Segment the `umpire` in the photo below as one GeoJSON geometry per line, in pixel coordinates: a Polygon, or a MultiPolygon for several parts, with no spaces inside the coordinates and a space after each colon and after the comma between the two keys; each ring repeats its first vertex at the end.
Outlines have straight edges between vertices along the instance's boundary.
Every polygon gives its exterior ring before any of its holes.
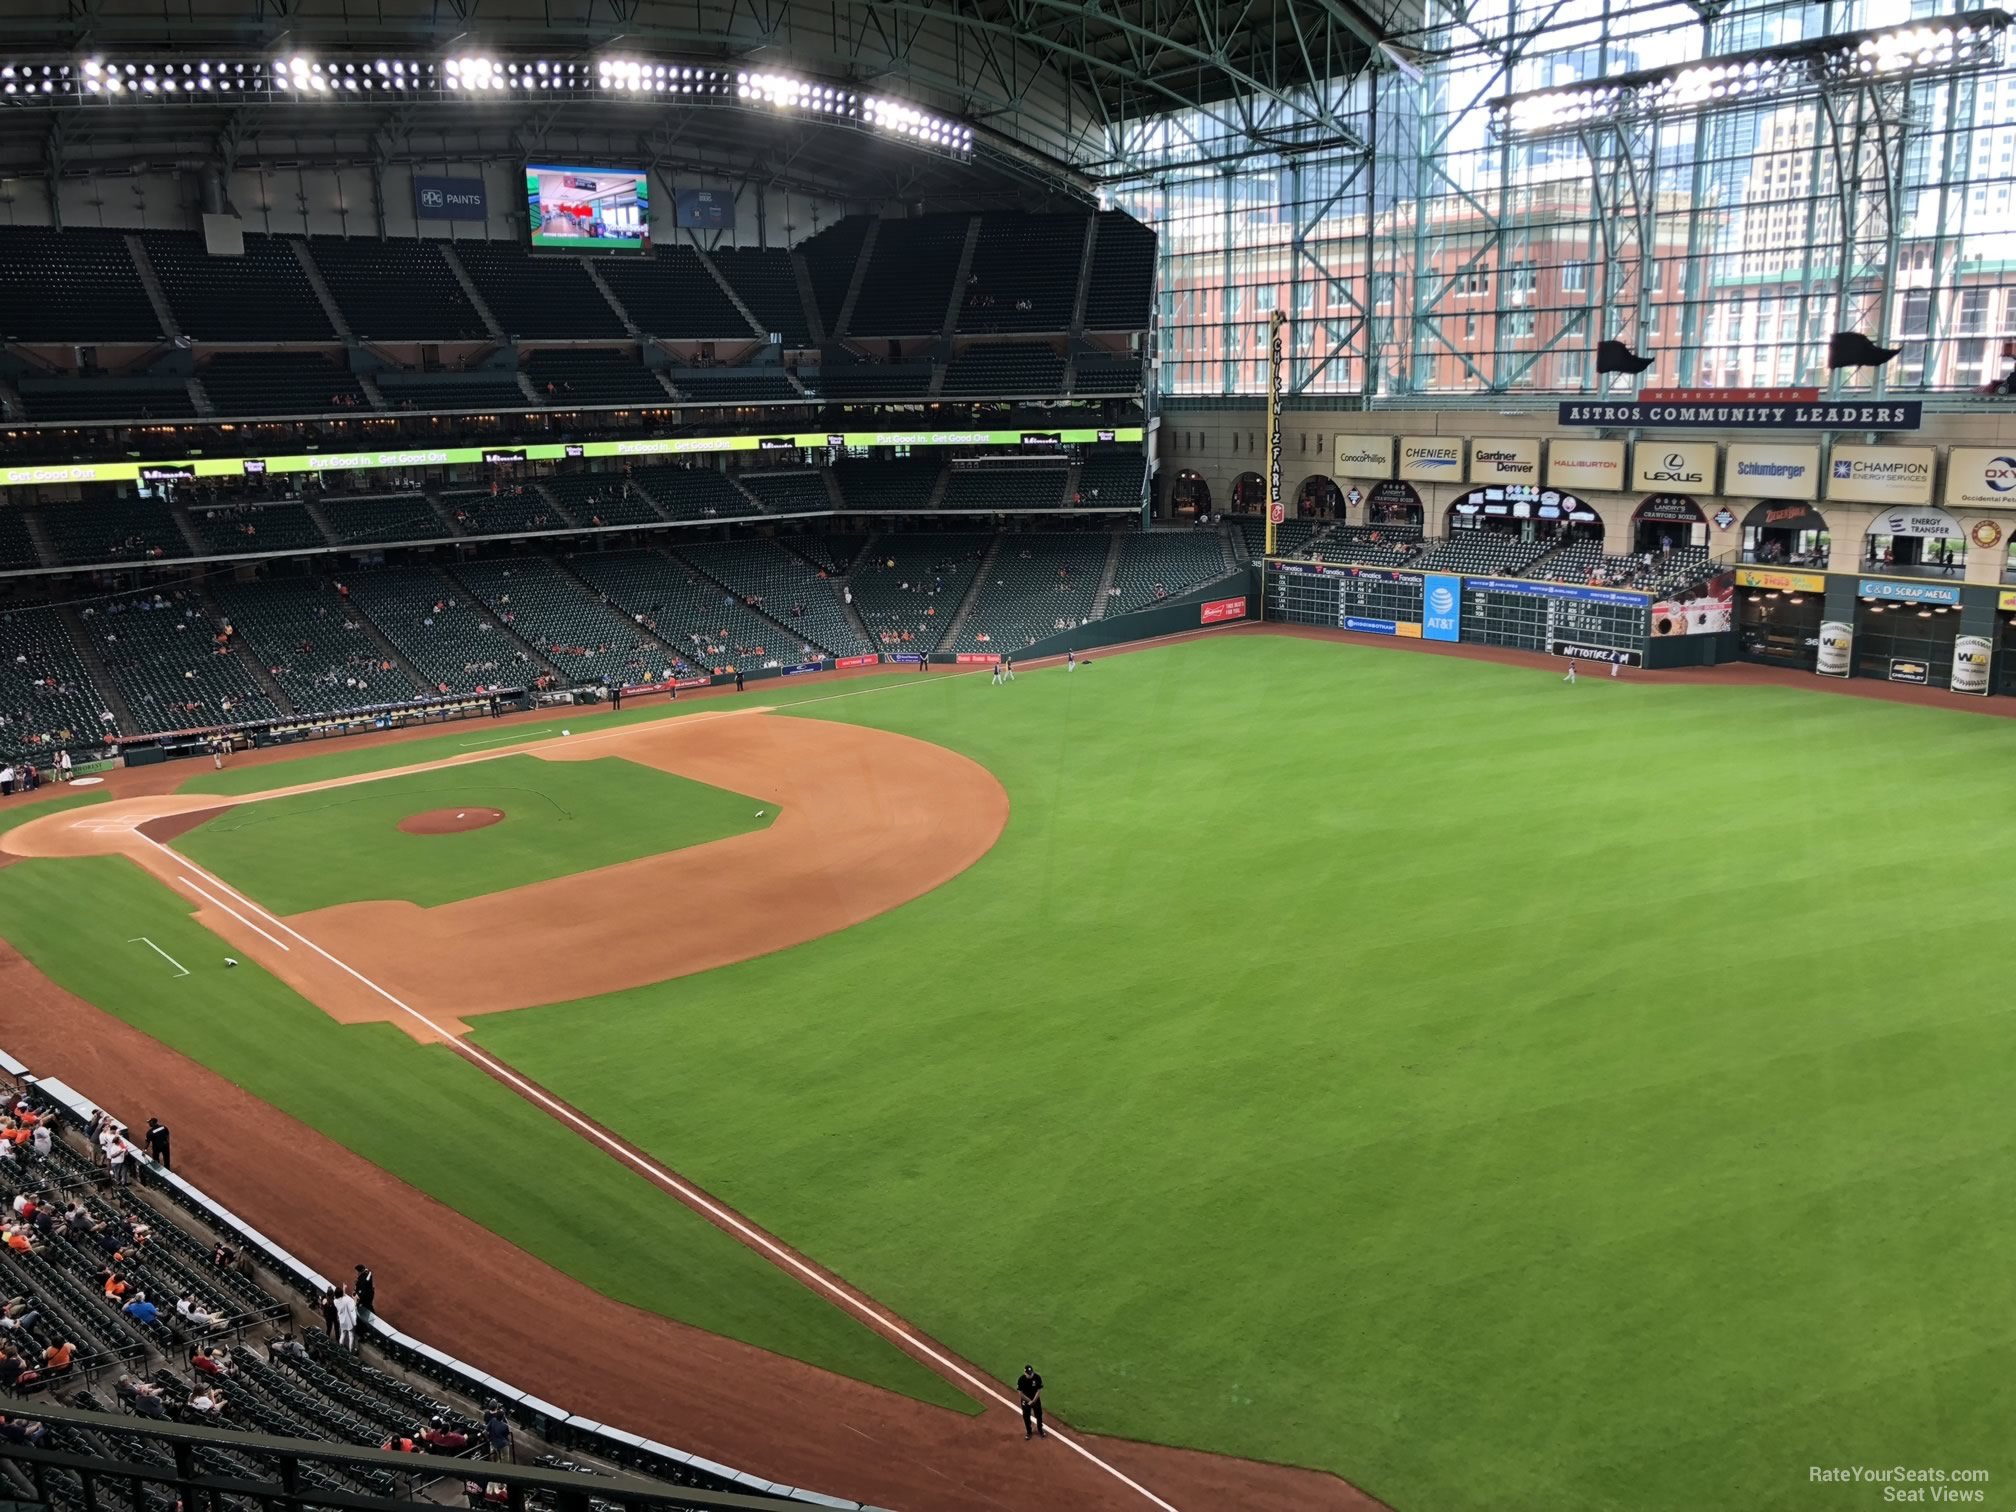
{"type": "Polygon", "coordinates": [[[1025,1430],[1025,1440],[1034,1437],[1047,1437],[1044,1427],[1044,1418],[1042,1402],[1043,1379],[1030,1364],[1025,1364],[1024,1370],[1016,1383],[1025,1430]]]}

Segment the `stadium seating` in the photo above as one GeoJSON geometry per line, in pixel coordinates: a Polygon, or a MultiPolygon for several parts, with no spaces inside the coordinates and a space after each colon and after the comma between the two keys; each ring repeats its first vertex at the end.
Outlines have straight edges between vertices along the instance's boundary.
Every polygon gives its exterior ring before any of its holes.
{"type": "Polygon", "coordinates": [[[856,534],[836,534],[820,532],[808,532],[779,538],[785,546],[820,570],[837,579],[846,577],[870,540],[867,536],[856,534]]]}
{"type": "Polygon", "coordinates": [[[659,551],[646,550],[603,554],[581,554],[565,559],[568,567],[627,616],[643,616],[643,624],[672,647],[692,668],[718,672],[795,664],[804,659],[802,639],[744,606],[735,596],[705,578],[687,564],[659,551]]]}
{"type": "Polygon", "coordinates": [[[539,486],[582,528],[664,524],[664,517],[631,478],[621,473],[560,474],[540,481],[539,486]]]}
{"type": "Polygon", "coordinates": [[[421,240],[317,237],[308,240],[309,252],[354,336],[375,341],[477,341],[488,336],[486,327],[434,242],[421,240]]]}
{"type": "Polygon", "coordinates": [[[503,536],[568,529],[574,522],[532,483],[500,484],[495,496],[488,489],[444,491],[437,498],[457,530],[469,536],[503,536]]]}
{"type": "Polygon", "coordinates": [[[897,337],[934,335],[942,330],[970,217],[960,214],[882,220],[847,332],[849,336],[897,337]]]}
{"type": "Polygon", "coordinates": [[[1552,548],[1551,542],[1524,542],[1514,535],[1474,529],[1457,531],[1447,538],[1426,543],[1424,550],[1408,564],[1411,569],[1475,574],[1487,576],[1516,576],[1552,548]]]}
{"type": "Polygon", "coordinates": [[[374,374],[374,379],[391,410],[434,410],[521,411],[533,408],[533,401],[521,390],[515,370],[484,369],[465,373],[413,375],[390,371],[374,374]]]}
{"type": "Polygon", "coordinates": [[[642,334],[666,338],[703,340],[718,339],[747,341],[753,336],[749,325],[690,245],[675,242],[657,245],[648,259],[608,259],[599,266],[603,277],[642,334]]]}
{"type": "Polygon", "coordinates": [[[914,513],[926,510],[945,465],[936,455],[925,454],[886,460],[842,459],[834,469],[848,508],[865,513],[914,513]]]}
{"type": "Polygon", "coordinates": [[[47,537],[61,564],[82,566],[118,562],[127,563],[188,558],[190,549],[167,506],[159,500],[106,499],[101,501],[56,503],[45,506],[39,514],[47,537]]]}
{"type": "Polygon", "coordinates": [[[805,403],[805,397],[792,384],[780,366],[759,366],[669,369],[666,374],[683,395],[692,400],[731,405],[787,403],[805,403]]]}
{"type": "Polygon", "coordinates": [[[855,564],[849,580],[857,610],[881,651],[930,653],[940,648],[993,540],[985,533],[878,535],[855,564]]]}
{"type": "Polygon", "coordinates": [[[320,549],[330,544],[305,508],[295,503],[257,503],[193,505],[186,512],[199,541],[209,552],[231,555],[320,549]]]}
{"type": "Polygon", "coordinates": [[[950,651],[1013,654],[1037,640],[1078,625],[1092,614],[1112,538],[1104,532],[1071,534],[1004,535],[988,567],[968,617],[950,651]]]}
{"type": "Polygon", "coordinates": [[[164,335],[161,322],[145,290],[121,232],[93,228],[58,231],[36,227],[12,226],[0,230],[0,327],[0,340],[78,343],[154,342],[164,335]]]}
{"type": "Polygon", "coordinates": [[[1630,586],[1657,596],[1679,591],[1701,581],[1708,571],[1710,554],[1704,546],[1684,546],[1665,553],[1641,553],[1642,567],[1630,586]]]}
{"type": "Polygon", "coordinates": [[[1030,343],[1010,343],[970,347],[950,363],[941,392],[948,396],[1019,397],[1050,397],[1063,390],[1064,359],[1048,346],[1030,343]]]}
{"type": "Polygon", "coordinates": [[[1073,369],[1072,392],[1078,394],[1103,395],[1125,395],[1139,393],[1143,384],[1143,369],[1138,356],[1131,354],[1115,355],[1081,355],[1076,358],[1073,369]]]}
{"type": "Polygon", "coordinates": [[[829,353],[822,358],[822,365],[814,386],[828,399],[839,402],[856,402],[877,399],[923,398],[928,392],[933,374],[933,365],[927,360],[882,363],[847,360],[829,353]]]}
{"type": "MultiPolygon", "coordinates": [[[[1289,519],[1281,522],[1276,531],[1276,555],[1286,557],[1306,557],[1316,535],[1330,526],[1332,522],[1318,519],[1289,519]]],[[[1250,555],[1257,560],[1265,553],[1265,521],[1257,514],[1229,516],[1243,535],[1250,555]]]]}
{"type": "Polygon", "coordinates": [[[1060,509],[1069,472],[1061,462],[1055,465],[1020,464],[995,468],[953,466],[942,505],[945,510],[1011,512],[1060,509]]]}
{"type": "Polygon", "coordinates": [[[1607,556],[1599,541],[1578,541],[1552,552],[1531,567],[1524,575],[1537,580],[1586,584],[1599,577],[1605,582],[1627,582],[1640,565],[1636,558],[1615,558],[1607,556]]]}
{"type": "Polygon", "coordinates": [[[349,498],[325,498],[319,506],[334,542],[340,545],[388,544],[449,539],[454,533],[425,495],[410,493],[349,498]]]}
{"type": "Polygon", "coordinates": [[[547,405],[565,408],[573,406],[667,406],[673,399],[642,364],[634,350],[576,349],[538,351],[529,357],[525,368],[532,384],[547,405]]]}
{"type": "Polygon", "coordinates": [[[956,327],[963,332],[1062,331],[1070,325],[1090,217],[1081,215],[987,214],[983,218],[956,327]]]}
{"type": "Polygon", "coordinates": [[[192,591],[180,590],[112,601],[86,621],[95,648],[143,733],[251,722],[275,718],[282,713],[222,637],[224,628],[208,616],[192,591]]]}
{"type": "Polygon", "coordinates": [[[535,658],[486,607],[472,601],[468,591],[431,568],[395,568],[343,576],[338,586],[419,673],[434,693],[468,693],[498,687],[525,687],[553,674],[551,668],[535,658]]]}
{"type": "Polygon", "coordinates": [[[810,331],[789,252],[782,249],[728,248],[709,253],[715,267],[756,319],[764,333],[781,335],[786,348],[802,348],[811,345],[810,331]]]}
{"type": "Polygon", "coordinates": [[[420,696],[421,691],[377,646],[350,608],[324,579],[278,578],[268,580],[218,584],[213,591],[219,610],[301,715],[328,714],[401,702],[420,696]]]}
{"type": "Polygon", "coordinates": [[[335,333],[289,242],[269,235],[246,234],[242,256],[212,256],[199,235],[173,232],[147,232],[141,239],[163,292],[183,334],[198,342],[328,342],[335,333]]]}
{"type": "Polygon", "coordinates": [[[671,463],[639,468],[632,475],[633,482],[648,495],[667,519],[679,521],[749,518],[759,514],[759,508],[723,474],[708,466],[671,463]]]}
{"type": "Polygon", "coordinates": [[[1139,451],[1096,450],[1088,454],[1081,465],[1077,488],[1079,502],[1094,507],[1139,506],[1145,476],[1144,459],[1139,451]]]}
{"type": "Polygon", "coordinates": [[[17,385],[32,420],[58,422],[177,420],[195,418],[197,413],[183,378],[167,378],[141,383],[124,380],[113,382],[83,378],[21,380],[17,385]]]}
{"type": "Polygon", "coordinates": [[[763,612],[799,636],[835,656],[854,656],[875,649],[855,626],[842,599],[842,585],[774,541],[755,539],[745,541],[679,546],[679,556],[744,599],[753,599],[763,612]]]}
{"type": "Polygon", "coordinates": [[[348,410],[369,411],[371,406],[355,376],[324,357],[303,353],[221,353],[211,358],[198,375],[218,415],[257,416],[292,414],[325,414],[348,410]]]}
{"type": "Polygon", "coordinates": [[[665,652],[630,619],[584,591],[582,584],[542,557],[524,557],[460,564],[454,576],[516,634],[530,643],[559,670],[564,684],[582,684],[600,680],[615,684],[654,681],[666,662],[665,652]]]}
{"type": "Polygon", "coordinates": [[[0,570],[13,571],[32,569],[42,565],[27,524],[26,510],[16,507],[0,506],[0,570]]]}
{"type": "Polygon", "coordinates": [[[0,610],[0,753],[36,760],[61,748],[76,750],[100,745],[113,728],[101,719],[106,704],[92,684],[83,660],[54,609],[32,607],[0,610]]]}
{"type": "Polygon", "coordinates": [[[756,498],[765,511],[782,515],[824,514],[832,511],[832,502],[821,473],[815,470],[752,469],[735,475],[735,481],[756,498]]]}
{"type": "Polygon", "coordinates": [[[1145,607],[1228,574],[1232,568],[1226,557],[1221,536],[1216,531],[1174,530],[1122,535],[1114,577],[1104,614],[1125,613],[1145,607]]]}
{"type": "Polygon", "coordinates": [[[516,241],[457,242],[454,253],[505,335],[517,340],[562,340],[623,339],[626,334],[623,324],[578,257],[544,255],[535,257],[516,241]]]}
{"type": "MultiPolygon", "coordinates": [[[[1391,526],[1350,526],[1337,524],[1319,532],[1307,542],[1304,552],[1329,563],[1381,566],[1412,565],[1412,559],[1422,546],[1419,530],[1407,527],[1391,526]]],[[[1293,523],[1322,526],[1323,521],[1293,523]]]]}
{"type": "Polygon", "coordinates": [[[816,303],[829,339],[838,335],[838,321],[860,252],[873,218],[866,216],[849,216],[805,240],[796,250],[805,262],[816,303]]]}
{"type": "Polygon", "coordinates": [[[1122,212],[1101,212],[1090,274],[1084,322],[1089,330],[1142,330],[1147,328],[1154,280],[1156,249],[1155,233],[1122,212]]]}

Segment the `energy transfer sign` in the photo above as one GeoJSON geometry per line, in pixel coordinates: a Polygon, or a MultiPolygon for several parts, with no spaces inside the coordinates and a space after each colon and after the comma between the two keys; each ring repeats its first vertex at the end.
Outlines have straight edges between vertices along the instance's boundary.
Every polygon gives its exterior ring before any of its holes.
{"type": "Polygon", "coordinates": [[[1948,453],[1942,502],[1949,508],[1966,507],[2016,508],[2016,446],[2001,448],[1952,448],[1948,453]]]}
{"type": "Polygon", "coordinates": [[[1506,439],[1472,438],[1469,443],[1469,481],[1473,484],[1508,483],[1533,485],[1540,481],[1540,442],[1535,439],[1506,439]]]}
{"type": "Polygon", "coordinates": [[[1620,441],[1594,441],[1554,439],[1548,449],[1546,480],[1549,486],[1578,493],[1593,491],[1622,491],[1625,486],[1625,444],[1620,441]]]}
{"type": "Polygon", "coordinates": [[[1633,448],[1632,487],[1662,493],[1695,491],[1715,493],[1717,448],[1712,442],[1639,441],[1633,448]]]}
{"type": "Polygon", "coordinates": [[[1340,436],[1336,438],[1332,464],[1332,475],[1339,478],[1388,480],[1393,474],[1394,439],[1390,436],[1340,436]]]}
{"type": "Polygon", "coordinates": [[[1727,449],[1724,460],[1722,493],[1731,497],[1754,497],[1762,499],[1817,500],[1821,475],[1819,447],[1776,443],[1732,443],[1727,449]]]}
{"type": "Polygon", "coordinates": [[[1828,465],[1826,499],[1892,505],[1929,505],[1931,501],[1935,451],[1928,447],[1899,447],[1845,443],[1834,446],[1828,465]]]}
{"type": "Polygon", "coordinates": [[[1399,458],[1397,476],[1402,480],[1457,483],[1463,481],[1463,441],[1454,438],[1411,436],[1401,436],[1399,440],[1399,458]]]}

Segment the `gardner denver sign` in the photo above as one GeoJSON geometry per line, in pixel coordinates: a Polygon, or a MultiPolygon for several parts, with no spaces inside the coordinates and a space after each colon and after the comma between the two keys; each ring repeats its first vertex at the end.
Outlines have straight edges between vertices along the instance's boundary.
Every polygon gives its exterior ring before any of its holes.
{"type": "Polygon", "coordinates": [[[1712,429],[1732,427],[1807,431],[1856,430],[1916,431],[1921,427],[1922,407],[1919,402],[1719,403],[1623,403],[1571,400],[1558,405],[1558,424],[1570,426],[1624,427],[1639,426],[1712,429]]]}

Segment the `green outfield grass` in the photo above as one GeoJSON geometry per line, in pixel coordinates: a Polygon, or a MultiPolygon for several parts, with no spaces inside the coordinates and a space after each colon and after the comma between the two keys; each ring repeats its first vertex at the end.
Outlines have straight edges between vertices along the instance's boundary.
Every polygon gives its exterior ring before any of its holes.
{"type": "MultiPolygon", "coordinates": [[[[977,1409],[893,1347],[444,1046],[423,1047],[389,1024],[341,1026],[251,961],[227,973],[216,941],[174,894],[122,857],[25,862],[0,870],[0,933],[62,986],[179,1050],[558,1268],[633,1305],[948,1406],[977,1409]],[[193,973],[178,979],[159,955],[131,938],[143,935],[193,973]]],[[[287,1242],[287,1215],[257,1214],[259,1227],[287,1242]]]]}
{"type": "Polygon", "coordinates": [[[547,761],[527,754],[232,806],[177,839],[176,848],[266,907],[282,914],[371,899],[399,899],[430,907],[766,828],[779,813],[776,803],[731,792],[613,756],[586,761],[547,761]],[[401,819],[427,810],[497,808],[507,816],[494,825],[450,835],[411,835],[396,828],[401,819]]]}
{"type": "Polygon", "coordinates": [[[1814,693],[1620,682],[1331,643],[1229,638],[1029,674],[1002,690],[976,677],[912,683],[812,711],[939,741],[990,766],[1014,804],[1003,840],[975,869],[889,916],[786,952],[643,991],[479,1020],[477,1039],[1004,1378],[1037,1360],[1054,1410],[1086,1428],[1329,1468],[1407,1512],[1727,1512],[1882,1505],[1880,1493],[1812,1482],[1812,1465],[1983,1466],[1998,1504],[2016,1495],[2005,1385],[2016,1365],[2015,1023],[2001,999],[2016,796],[2016,724],[1814,693]],[[672,1058],[683,1068],[677,1098],[651,1069],[672,1058]]]}

